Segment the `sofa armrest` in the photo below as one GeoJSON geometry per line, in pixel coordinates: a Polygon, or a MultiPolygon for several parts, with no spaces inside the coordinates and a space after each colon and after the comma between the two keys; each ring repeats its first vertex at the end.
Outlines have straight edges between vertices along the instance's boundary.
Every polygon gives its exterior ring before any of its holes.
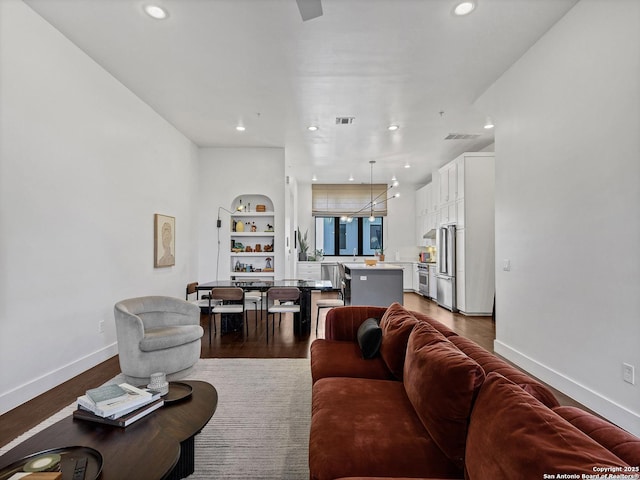
{"type": "Polygon", "coordinates": [[[359,327],[366,319],[371,318],[381,319],[386,310],[386,307],[363,306],[346,306],[333,308],[327,313],[325,324],[325,339],[339,341],[357,341],[357,332],[359,327]]]}

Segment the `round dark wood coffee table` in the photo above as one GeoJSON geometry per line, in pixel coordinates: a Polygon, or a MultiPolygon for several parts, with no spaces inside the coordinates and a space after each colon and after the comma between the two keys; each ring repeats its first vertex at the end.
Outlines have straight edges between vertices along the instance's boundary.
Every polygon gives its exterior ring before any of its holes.
{"type": "Polygon", "coordinates": [[[140,480],[179,479],[187,476],[194,471],[194,438],[210,420],[217,409],[218,393],[210,383],[200,381],[185,380],[180,382],[190,385],[193,389],[192,395],[180,401],[166,405],[125,428],[114,427],[81,420],[74,420],[71,415],[38,433],[0,457],[0,469],[5,467],[28,455],[50,449],[77,446],[89,447],[101,452],[103,460],[102,480],[135,479],[140,480]]]}

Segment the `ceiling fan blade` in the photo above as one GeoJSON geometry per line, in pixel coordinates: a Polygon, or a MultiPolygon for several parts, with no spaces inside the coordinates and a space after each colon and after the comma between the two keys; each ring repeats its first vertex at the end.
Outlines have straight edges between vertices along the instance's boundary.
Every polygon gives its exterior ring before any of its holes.
{"type": "Polygon", "coordinates": [[[303,22],[320,16],[323,14],[321,0],[296,0],[303,22]]]}

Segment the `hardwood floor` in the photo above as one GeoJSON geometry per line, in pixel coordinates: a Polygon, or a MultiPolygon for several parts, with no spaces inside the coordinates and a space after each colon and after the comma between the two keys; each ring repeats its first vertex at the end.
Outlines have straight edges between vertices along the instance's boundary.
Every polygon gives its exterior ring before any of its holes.
{"type": "MultiPolygon", "coordinates": [[[[311,344],[315,337],[315,301],[322,295],[331,296],[332,294],[313,293],[312,323],[311,334],[305,337],[294,336],[291,318],[284,318],[280,327],[276,323],[274,336],[266,343],[265,317],[256,323],[252,312],[249,317],[249,334],[245,335],[241,331],[214,335],[209,346],[209,315],[202,315],[201,323],[205,331],[202,344],[201,358],[308,358],[311,344]]],[[[1,416],[0,445],[4,445],[71,403],[89,388],[102,384],[112,378],[120,372],[117,356],[116,356],[12,410],[1,416]]],[[[404,304],[408,309],[422,312],[445,324],[461,335],[474,341],[487,350],[493,352],[493,342],[495,338],[495,325],[490,317],[468,317],[458,314],[454,314],[440,307],[434,302],[415,294],[404,294],[404,304]]],[[[565,395],[552,389],[562,405],[580,405],[565,395]]],[[[327,309],[320,314],[319,337],[324,330],[324,319],[327,309]]]]}

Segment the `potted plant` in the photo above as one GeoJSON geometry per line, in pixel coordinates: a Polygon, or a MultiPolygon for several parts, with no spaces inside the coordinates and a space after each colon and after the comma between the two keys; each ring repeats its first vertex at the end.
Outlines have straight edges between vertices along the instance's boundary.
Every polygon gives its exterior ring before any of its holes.
{"type": "Polygon", "coordinates": [[[297,237],[299,253],[298,256],[299,261],[307,261],[307,254],[309,246],[307,238],[308,234],[308,229],[303,236],[299,228],[297,230],[297,237]]]}
{"type": "Polygon", "coordinates": [[[314,252],[314,260],[317,261],[322,261],[324,257],[324,254],[323,249],[316,249],[314,252]]]}
{"type": "Polygon", "coordinates": [[[380,248],[376,250],[375,255],[378,257],[379,261],[385,261],[384,248],[380,248]]]}

